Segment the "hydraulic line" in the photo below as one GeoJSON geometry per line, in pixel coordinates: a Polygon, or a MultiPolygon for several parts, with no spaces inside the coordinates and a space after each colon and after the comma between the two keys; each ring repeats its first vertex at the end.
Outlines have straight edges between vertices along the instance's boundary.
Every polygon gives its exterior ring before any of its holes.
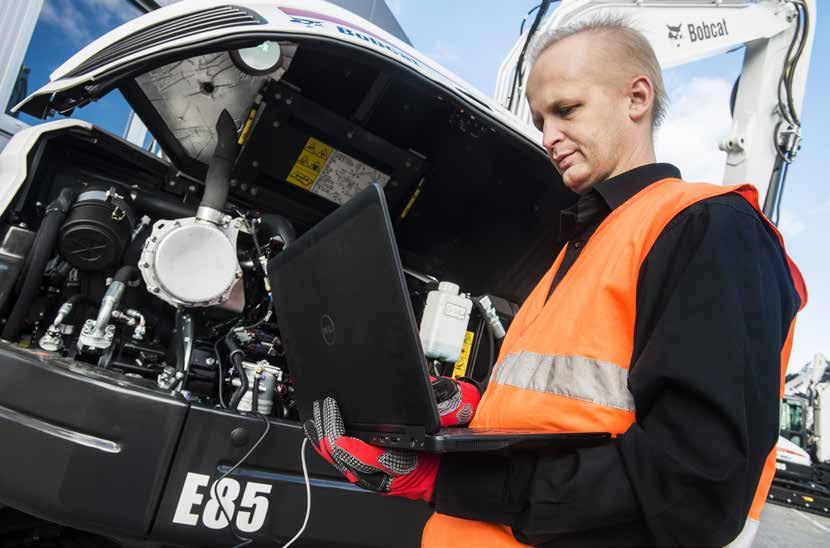
{"type": "Polygon", "coordinates": [[[795,30],[785,56],[784,65],[778,85],[778,109],[783,120],[776,125],[773,137],[776,153],[778,157],[770,179],[769,189],[764,204],[764,214],[777,226],[780,219],[780,209],[788,172],[789,165],[794,159],[798,146],[801,122],[795,107],[793,95],[793,78],[805,46],[810,28],[810,16],[805,4],[797,0],[789,2],[796,7],[797,13],[795,23],[795,30]],[[780,138],[783,133],[787,133],[782,143],[780,138]],[[786,96],[782,98],[782,89],[786,96]],[[784,125],[791,126],[782,129],[784,125]]]}
{"type": "Polygon", "coordinates": [[[225,341],[229,351],[229,358],[240,380],[240,386],[236,389],[232,395],[228,405],[229,409],[236,409],[240,401],[249,388],[247,376],[242,365],[243,353],[237,344],[233,341],[232,337],[226,337],[225,341]]]}
{"type": "Polygon", "coordinates": [[[259,387],[261,376],[261,372],[257,371],[254,376],[254,379],[252,385],[252,413],[259,413],[258,406],[258,397],[259,387]]]}
{"type": "Polygon", "coordinates": [[[44,349],[50,351],[57,351],[63,346],[60,328],[64,321],[78,303],[92,304],[94,302],[88,296],[79,293],[72,296],[62,305],[59,308],[52,322],[43,336],[39,339],[39,346],[44,349]]]}
{"type": "Polygon", "coordinates": [[[63,188],[57,198],[47,207],[45,215],[32,247],[27,267],[21,275],[23,281],[20,292],[2,333],[2,338],[11,341],[17,340],[28,312],[41,283],[45,267],[52,255],[57,242],[57,234],[76,195],[75,190],[68,188],[63,188]]]}
{"type": "Polygon", "coordinates": [[[543,0],[539,6],[536,16],[530,28],[526,39],[517,61],[516,68],[514,72],[507,109],[511,111],[517,94],[518,88],[524,76],[524,71],[523,66],[526,52],[534,36],[552,1],[553,0],[543,0]]]}
{"type": "Polygon", "coordinates": [[[192,217],[196,215],[196,208],[158,194],[149,192],[143,190],[133,189],[130,193],[130,198],[135,205],[136,209],[154,218],[169,219],[176,219],[192,217]]]}

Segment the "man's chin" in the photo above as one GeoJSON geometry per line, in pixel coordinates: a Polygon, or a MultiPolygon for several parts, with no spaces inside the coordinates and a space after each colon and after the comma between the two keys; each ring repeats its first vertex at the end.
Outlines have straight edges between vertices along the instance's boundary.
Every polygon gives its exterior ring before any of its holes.
{"type": "Polygon", "coordinates": [[[579,194],[583,194],[591,188],[592,184],[590,177],[584,175],[580,173],[569,173],[570,169],[564,173],[563,179],[564,185],[574,192],[579,194]]]}

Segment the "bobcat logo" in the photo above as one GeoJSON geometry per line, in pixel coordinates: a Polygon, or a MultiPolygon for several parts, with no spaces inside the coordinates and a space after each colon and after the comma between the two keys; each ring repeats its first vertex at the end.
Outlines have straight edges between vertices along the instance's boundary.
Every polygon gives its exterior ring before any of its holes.
{"type": "Polygon", "coordinates": [[[677,45],[679,48],[679,41],[683,38],[682,31],[682,23],[676,26],[666,25],[668,29],[668,37],[669,39],[677,41],[677,45]]]}
{"type": "Polygon", "coordinates": [[[315,28],[320,27],[324,24],[320,21],[313,19],[298,17],[292,17],[289,22],[302,24],[308,28],[315,28]]]}

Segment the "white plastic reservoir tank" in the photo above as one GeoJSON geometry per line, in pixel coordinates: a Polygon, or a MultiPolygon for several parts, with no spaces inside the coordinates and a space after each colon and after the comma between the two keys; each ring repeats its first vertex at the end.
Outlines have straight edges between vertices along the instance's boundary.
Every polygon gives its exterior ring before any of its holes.
{"type": "Polygon", "coordinates": [[[464,295],[459,295],[459,286],[451,282],[439,282],[438,290],[433,290],[428,294],[420,328],[420,335],[426,358],[456,363],[460,358],[465,334],[468,324],[472,307],[472,301],[464,295]]]}

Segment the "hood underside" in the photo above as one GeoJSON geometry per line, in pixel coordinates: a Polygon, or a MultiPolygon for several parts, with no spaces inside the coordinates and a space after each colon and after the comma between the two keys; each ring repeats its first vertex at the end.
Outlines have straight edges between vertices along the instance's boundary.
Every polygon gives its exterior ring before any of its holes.
{"type": "MultiPolygon", "coordinates": [[[[195,162],[203,164],[213,145],[212,125],[222,108],[227,108],[238,123],[243,122],[259,88],[268,79],[291,81],[290,66],[299,43],[314,44],[342,51],[341,56],[367,59],[368,64],[383,66],[405,78],[426,82],[435,86],[434,100],[443,100],[452,97],[489,124],[496,131],[503,131],[538,148],[538,137],[534,129],[521,122],[499,105],[403,42],[367,21],[337,6],[318,0],[276,2],[260,0],[247,0],[231,4],[215,0],[184,0],[128,22],[91,43],[54,72],[49,82],[14,108],[36,117],[47,118],[57,113],[71,115],[74,110],[100,98],[116,88],[126,91],[125,96],[154,135],[166,134],[160,141],[173,161],[187,170],[195,162]],[[264,75],[245,74],[235,66],[228,53],[239,48],[258,45],[264,40],[277,41],[283,45],[283,57],[273,73],[264,75]]],[[[343,76],[334,70],[326,86],[338,86],[343,76]]],[[[314,62],[307,55],[305,62],[314,62]]]]}
{"type": "Polygon", "coordinates": [[[273,74],[258,76],[246,74],[235,66],[228,52],[211,53],[174,62],[149,71],[135,78],[135,84],[155,112],[164,123],[165,128],[180,145],[190,159],[207,165],[216,144],[215,123],[223,109],[228,110],[238,127],[242,127],[248,116],[257,96],[267,81],[281,78],[290,65],[296,48],[295,44],[284,42],[281,48],[283,53],[281,65],[273,74]]]}

